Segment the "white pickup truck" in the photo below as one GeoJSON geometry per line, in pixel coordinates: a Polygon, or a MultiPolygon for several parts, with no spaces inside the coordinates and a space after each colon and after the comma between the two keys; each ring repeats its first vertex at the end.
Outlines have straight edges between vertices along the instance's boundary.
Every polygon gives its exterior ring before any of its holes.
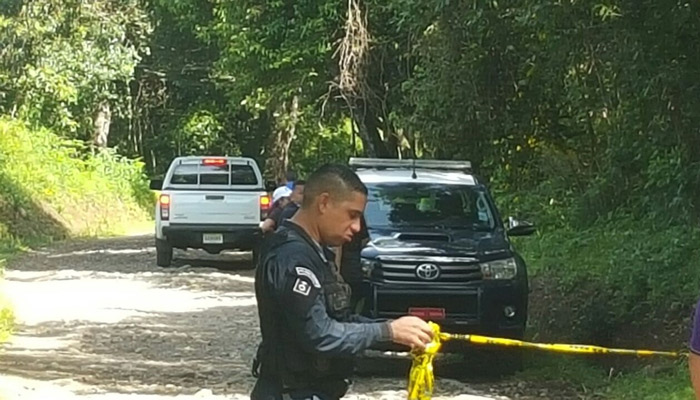
{"type": "Polygon", "coordinates": [[[192,248],[203,249],[212,254],[219,254],[223,249],[255,250],[261,238],[260,222],[265,218],[271,204],[257,163],[252,158],[238,157],[209,157],[192,156],[175,158],[162,180],[151,180],[150,189],[161,191],[155,208],[157,265],[164,267],[170,266],[173,256],[173,248],[187,249],[192,248]]]}

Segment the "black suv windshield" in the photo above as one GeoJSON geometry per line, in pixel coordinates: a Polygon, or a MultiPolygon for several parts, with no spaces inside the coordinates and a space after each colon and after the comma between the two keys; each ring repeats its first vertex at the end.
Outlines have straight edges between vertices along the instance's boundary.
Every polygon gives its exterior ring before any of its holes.
{"type": "Polygon", "coordinates": [[[368,226],[373,227],[399,225],[482,230],[490,230],[494,228],[494,217],[485,193],[477,187],[464,185],[421,183],[384,183],[367,185],[369,192],[365,216],[368,226]]]}

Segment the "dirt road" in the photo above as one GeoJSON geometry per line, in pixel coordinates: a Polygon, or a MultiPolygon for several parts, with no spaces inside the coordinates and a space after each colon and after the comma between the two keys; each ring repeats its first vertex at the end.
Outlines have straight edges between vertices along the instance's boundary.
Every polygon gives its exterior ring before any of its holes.
{"type": "MultiPolygon", "coordinates": [[[[254,382],[250,372],[250,361],[258,341],[258,324],[253,287],[253,272],[244,268],[251,262],[248,252],[213,256],[198,252],[176,252],[176,265],[167,269],[156,267],[152,238],[139,236],[109,239],[66,242],[26,254],[10,261],[3,289],[13,303],[18,319],[17,333],[0,354],[0,399],[101,399],[247,399],[254,382]]],[[[515,380],[487,382],[464,379],[438,378],[436,399],[482,400],[487,399],[557,399],[576,398],[574,393],[543,387],[515,380]]],[[[357,378],[347,398],[362,399],[402,399],[406,398],[404,370],[407,361],[394,362],[391,367],[373,368],[383,372],[378,376],[370,372],[357,378]]]]}

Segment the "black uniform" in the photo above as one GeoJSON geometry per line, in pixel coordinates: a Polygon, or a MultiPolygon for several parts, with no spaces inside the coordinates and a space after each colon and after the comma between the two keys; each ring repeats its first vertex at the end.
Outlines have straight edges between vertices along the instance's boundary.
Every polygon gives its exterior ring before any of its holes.
{"type": "Polygon", "coordinates": [[[279,219],[280,225],[283,220],[291,219],[298,210],[299,208],[299,204],[298,206],[295,202],[291,202],[285,206],[282,211],[279,219]]]}
{"type": "Polygon", "coordinates": [[[302,228],[290,221],[284,221],[279,229],[266,244],[256,275],[255,287],[263,341],[258,351],[253,371],[259,377],[250,400],[266,400],[281,399],[283,394],[292,399],[312,398],[337,399],[344,395],[348,387],[347,379],[352,372],[352,357],[364,350],[391,340],[389,324],[368,319],[350,312],[350,289],[343,281],[334,263],[334,254],[314,241],[302,228]]]}
{"type": "Polygon", "coordinates": [[[360,231],[354,235],[351,241],[343,246],[341,254],[340,267],[341,276],[350,286],[352,290],[351,306],[354,311],[357,304],[362,298],[366,296],[366,289],[363,284],[363,274],[361,264],[361,258],[362,244],[365,239],[369,239],[369,235],[364,218],[362,218],[360,231]]]}
{"type": "Polygon", "coordinates": [[[283,212],[285,208],[278,205],[276,205],[269,213],[267,217],[268,219],[272,219],[275,223],[275,229],[279,228],[280,226],[280,222],[282,221],[281,217],[283,212]]]}

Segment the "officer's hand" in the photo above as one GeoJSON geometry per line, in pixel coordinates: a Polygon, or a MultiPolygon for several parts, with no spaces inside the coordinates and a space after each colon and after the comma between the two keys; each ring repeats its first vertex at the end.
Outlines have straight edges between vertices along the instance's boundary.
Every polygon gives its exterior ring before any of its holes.
{"type": "Polygon", "coordinates": [[[424,349],[427,344],[431,342],[434,332],[426,322],[419,318],[414,316],[405,316],[398,319],[391,321],[390,325],[392,333],[392,341],[399,344],[405,345],[413,349],[424,349]]]}

